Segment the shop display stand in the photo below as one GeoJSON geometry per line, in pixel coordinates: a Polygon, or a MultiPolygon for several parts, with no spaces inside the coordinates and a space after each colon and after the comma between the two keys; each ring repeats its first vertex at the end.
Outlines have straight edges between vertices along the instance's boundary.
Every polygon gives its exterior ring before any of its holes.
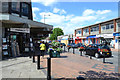
{"type": "Polygon", "coordinates": [[[6,38],[2,38],[2,57],[3,55],[2,59],[9,58],[8,47],[7,39],[6,38]]]}

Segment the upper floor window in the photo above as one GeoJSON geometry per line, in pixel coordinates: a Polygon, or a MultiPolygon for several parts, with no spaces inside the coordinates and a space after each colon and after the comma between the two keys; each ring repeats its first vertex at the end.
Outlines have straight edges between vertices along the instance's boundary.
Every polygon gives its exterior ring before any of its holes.
{"type": "Polygon", "coordinates": [[[97,27],[93,27],[91,28],[91,32],[99,31],[99,26],[95,26],[97,27]]]}
{"type": "Polygon", "coordinates": [[[111,29],[114,28],[114,25],[112,24],[110,25],[111,29]]]}
{"type": "Polygon", "coordinates": [[[84,31],[84,33],[88,33],[89,31],[88,27],[87,29],[82,30],[84,31]]]}
{"type": "Polygon", "coordinates": [[[117,23],[118,27],[120,27],[120,23],[117,23]]]}
{"type": "Polygon", "coordinates": [[[103,25],[102,30],[105,30],[105,26],[104,27],[103,25]]]}
{"type": "Polygon", "coordinates": [[[109,24],[107,24],[106,27],[106,29],[109,29],[109,24]]]}
{"type": "Polygon", "coordinates": [[[103,29],[101,30],[113,29],[114,28],[114,24],[107,24],[101,27],[103,29]]]}
{"type": "Polygon", "coordinates": [[[15,11],[20,12],[20,2],[12,2],[12,10],[15,11]]]}
{"type": "Polygon", "coordinates": [[[22,14],[27,16],[29,12],[29,5],[25,3],[22,3],[22,14]]]}
{"type": "Polygon", "coordinates": [[[80,31],[79,29],[78,34],[81,34],[81,30],[80,31]]]}

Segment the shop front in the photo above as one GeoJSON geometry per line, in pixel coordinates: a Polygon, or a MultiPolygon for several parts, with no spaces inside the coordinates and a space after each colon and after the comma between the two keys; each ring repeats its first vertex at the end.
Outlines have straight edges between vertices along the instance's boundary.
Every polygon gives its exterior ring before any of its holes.
{"type": "Polygon", "coordinates": [[[86,40],[86,37],[76,37],[75,40],[75,44],[80,43],[81,43],[85,44],[86,40]]]}
{"type": "Polygon", "coordinates": [[[1,53],[3,59],[4,58],[14,57],[21,56],[26,56],[30,55],[31,51],[33,51],[34,44],[34,40],[36,39],[38,40],[39,38],[39,40],[44,37],[48,37],[48,34],[51,33],[51,32],[53,28],[53,26],[51,25],[46,24],[30,20],[18,17],[11,15],[6,15],[10,18],[6,18],[0,22],[3,24],[1,25],[2,29],[2,55],[1,53]]]}
{"type": "Polygon", "coordinates": [[[89,36],[87,37],[88,41],[88,44],[99,44],[100,42],[100,38],[95,35],[91,35],[93,36],[89,36]]]}
{"type": "Polygon", "coordinates": [[[30,30],[28,25],[24,24],[18,24],[14,23],[10,24],[3,23],[2,28],[2,54],[3,58],[10,57],[16,57],[22,55],[26,55],[24,54],[29,53],[30,48],[29,50],[30,43],[29,45],[30,34],[30,30]]]}

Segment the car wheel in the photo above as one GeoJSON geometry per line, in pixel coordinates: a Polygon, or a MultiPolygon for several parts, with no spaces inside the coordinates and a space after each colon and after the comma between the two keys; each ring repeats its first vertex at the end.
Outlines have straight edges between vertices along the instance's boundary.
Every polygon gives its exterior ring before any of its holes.
{"type": "Polygon", "coordinates": [[[95,57],[98,58],[101,56],[97,53],[95,53],[95,57]]]}

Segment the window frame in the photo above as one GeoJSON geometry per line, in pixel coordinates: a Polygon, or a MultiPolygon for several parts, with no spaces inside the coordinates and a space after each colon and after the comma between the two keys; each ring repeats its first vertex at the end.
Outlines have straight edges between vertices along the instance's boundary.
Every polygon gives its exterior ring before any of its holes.
{"type": "Polygon", "coordinates": [[[29,17],[29,15],[30,5],[28,3],[22,2],[21,5],[21,16],[25,16],[29,17]],[[28,13],[26,13],[22,12],[23,4],[26,4],[28,7],[28,13]]]}
{"type": "Polygon", "coordinates": [[[11,2],[11,12],[13,13],[20,14],[20,2],[11,2]],[[13,3],[19,3],[19,10],[18,11],[13,9],[13,3]]]}
{"type": "Polygon", "coordinates": [[[108,24],[106,24],[106,30],[109,29],[110,29],[110,25],[108,24]]]}

